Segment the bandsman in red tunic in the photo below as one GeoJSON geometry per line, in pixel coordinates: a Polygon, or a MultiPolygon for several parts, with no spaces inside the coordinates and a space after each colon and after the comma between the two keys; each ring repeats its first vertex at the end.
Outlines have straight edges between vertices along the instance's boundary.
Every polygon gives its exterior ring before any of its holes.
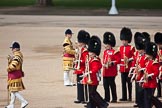
{"type": "Polygon", "coordinates": [[[157,32],[154,37],[154,42],[157,44],[158,48],[158,57],[157,55],[158,61],[160,64],[159,73],[160,71],[158,79],[157,94],[157,97],[161,97],[162,96],[161,91],[162,77],[162,33],[158,32],[157,32]]]}
{"type": "Polygon", "coordinates": [[[135,53],[132,67],[131,68],[129,73],[129,77],[131,77],[131,81],[135,80],[136,81],[135,84],[135,100],[136,104],[133,106],[135,107],[143,108],[144,99],[143,101],[144,95],[143,97],[144,91],[141,85],[140,80],[143,76],[146,65],[147,61],[148,62],[147,58],[145,54],[145,49],[147,41],[148,42],[150,42],[150,37],[148,36],[143,35],[143,33],[136,32],[134,38],[135,46],[137,50],[135,53]]]}
{"type": "Polygon", "coordinates": [[[155,88],[157,87],[157,83],[156,78],[158,77],[159,73],[159,66],[160,66],[156,58],[157,57],[157,53],[158,49],[156,44],[152,42],[150,42],[146,44],[146,46],[145,50],[148,61],[146,65],[146,66],[143,77],[144,83],[143,82],[142,86],[144,89],[144,108],[151,108],[152,106],[152,97],[154,94],[155,88]]]}
{"type": "Polygon", "coordinates": [[[75,67],[74,65],[75,70],[74,74],[77,74],[77,100],[73,102],[76,103],[85,103],[87,100],[87,92],[86,89],[87,91],[86,87],[87,89],[86,83],[85,85],[82,81],[82,76],[85,72],[85,64],[86,58],[88,54],[88,50],[86,45],[87,45],[90,38],[90,37],[89,33],[84,30],[80,30],[78,33],[77,40],[78,44],[77,42],[78,46],[77,57],[75,61],[74,60],[75,67]]]}
{"type": "Polygon", "coordinates": [[[131,63],[133,59],[134,51],[135,53],[135,48],[132,46],[128,44],[131,43],[132,38],[132,34],[131,29],[125,27],[123,28],[122,29],[120,33],[120,40],[122,41],[122,45],[119,48],[121,60],[120,65],[121,78],[122,88],[122,98],[118,100],[123,101],[127,101],[127,87],[128,89],[128,95],[129,93],[128,101],[132,101],[132,84],[130,80],[130,78],[128,78],[128,74],[131,66],[132,65],[131,63]]]}
{"type": "Polygon", "coordinates": [[[73,47],[73,45],[71,41],[72,35],[73,34],[71,30],[69,29],[68,28],[65,32],[65,38],[63,44],[63,63],[64,77],[64,85],[67,86],[72,86],[73,84],[70,78],[70,72],[73,67],[73,59],[74,61],[76,51],[75,50],[73,47]]]}
{"type": "Polygon", "coordinates": [[[101,43],[100,39],[96,36],[92,36],[90,39],[90,40],[88,44],[89,57],[87,56],[86,64],[86,68],[87,80],[88,78],[87,82],[89,90],[89,102],[87,104],[87,108],[107,108],[108,104],[100,95],[97,91],[97,88],[99,84],[98,72],[99,73],[102,67],[102,65],[101,61],[99,57],[101,50],[101,43]]]}
{"type": "Polygon", "coordinates": [[[23,55],[20,50],[20,44],[18,42],[14,42],[10,48],[12,49],[13,55],[9,55],[8,58],[8,65],[7,69],[8,75],[8,89],[10,93],[10,100],[11,98],[9,105],[4,108],[14,108],[14,104],[16,97],[21,103],[21,108],[25,108],[28,104],[28,103],[19,92],[20,91],[24,90],[25,89],[22,79],[23,76],[24,78],[24,73],[22,69],[23,59],[23,55]]]}
{"type": "Polygon", "coordinates": [[[119,64],[120,60],[120,55],[119,51],[115,51],[113,48],[116,44],[116,40],[114,34],[110,32],[105,32],[103,36],[103,41],[105,48],[103,55],[103,74],[102,72],[103,78],[103,84],[105,93],[105,97],[104,100],[108,102],[110,102],[110,90],[111,88],[112,98],[111,102],[117,102],[117,97],[116,86],[115,79],[117,75],[117,64],[119,64]]]}

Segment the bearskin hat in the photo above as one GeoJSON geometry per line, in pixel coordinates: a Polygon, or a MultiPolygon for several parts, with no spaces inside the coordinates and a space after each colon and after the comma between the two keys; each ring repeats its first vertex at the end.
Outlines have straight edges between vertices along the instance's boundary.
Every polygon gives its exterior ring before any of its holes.
{"type": "Polygon", "coordinates": [[[150,39],[150,34],[147,32],[142,32],[142,33],[149,42],[150,42],[151,38],[150,39]]]}
{"type": "Polygon", "coordinates": [[[103,36],[103,42],[104,44],[108,44],[112,46],[113,47],[115,47],[116,43],[115,37],[113,33],[109,32],[105,32],[103,36]]]}
{"type": "Polygon", "coordinates": [[[146,45],[146,46],[145,50],[146,54],[153,56],[154,60],[156,58],[158,49],[156,44],[152,42],[148,42],[146,45]]]}
{"type": "Polygon", "coordinates": [[[143,49],[144,50],[146,46],[146,43],[151,41],[147,38],[149,37],[145,37],[142,33],[138,32],[136,32],[134,38],[136,49],[139,50],[143,49]]]}
{"type": "Polygon", "coordinates": [[[86,43],[87,45],[90,39],[90,35],[89,32],[86,31],[86,43]]]}
{"type": "Polygon", "coordinates": [[[162,33],[158,32],[157,32],[154,37],[154,42],[157,44],[162,44],[162,33]]]}
{"type": "Polygon", "coordinates": [[[84,30],[80,30],[78,33],[78,37],[77,35],[78,42],[88,44],[88,42],[90,38],[90,34],[84,30]]]}
{"type": "Polygon", "coordinates": [[[130,42],[131,44],[132,37],[132,33],[130,28],[127,28],[126,27],[122,28],[122,30],[120,32],[120,40],[127,40],[129,44],[130,42]]]}
{"type": "Polygon", "coordinates": [[[101,51],[101,41],[99,37],[97,36],[92,36],[89,41],[88,46],[88,51],[91,52],[95,53],[98,57],[99,56],[101,51]]]}

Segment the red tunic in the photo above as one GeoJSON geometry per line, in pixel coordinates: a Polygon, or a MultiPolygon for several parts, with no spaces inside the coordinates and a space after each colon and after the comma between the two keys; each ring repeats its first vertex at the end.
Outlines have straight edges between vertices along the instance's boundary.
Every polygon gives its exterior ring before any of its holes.
{"type": "Polygon", "coordinates": [[[109,68],[103,67],[103,77],[112,77],[117,75],[117,64],[121,63],[120,62],[120,53],[114,50],[115,49],[109,49],[111,50],[106,50],[104,51],[103,60],[103,64],[106,64],[110,58],[111,62],[113,62],[113,66],[107,67],[109,68]]]}
{"type": "Polygon", "coordinates": [[[97,76],[97,74],[100,70],[102,68],[102,64],[100,58],[98,57],[94,57],[96,58],[90,58],[89,64],[90,76],[90,77],[92,81],[92,83],[88,85],[98,85],[99,83],[97,76]]]}
{"type": "MultiPolygon", "coordinates": [[[[137,52],[136,50],[134,57],[133,66],[136,66],[140,69],[144,68],[145,70],[146,64],[148,62],[147,58],[145,54],[139,54],[138,50],[137,52]]],[[[136,81],[138,81],[143,77],[143,73],[141,72],[138,73],[140,74],[136,74],[136,81]]],[[[136,71],[135,73],[137,73],[136,71]]]]}
{"type": "Polygon", "coordinates": [[[121,60],[120,65],[120,71],[121,73],[125,72],[129,72],[131,66],[132,66],[131,62],[128,63],[128,68],[126,68],[126,64],[124,62],[124,56],[125,56],[129,59],[133,59],[134,51],[135,53],[135,48],[133,46],[129,45],[125,46],[120,46],[120,48],[119,48],[121,60]]]}
{"type": "Polygon", "coordinates": [[[156,88],[157,86],[156,76],[157,78],[159,74],[159,63],[157,61],[149,60],[148,61],[146,65],[146,73],[150,74],[153,73],[153,74],[152,78],[147,81],[149,82],[144,82],[142,86],[144,87],[142,88],[156,88]]]}
{"type": "MultiPolygon", "coordinates": [[[[82,47],[81,52],[80,61],[81,59],[80,64],[80,69],[79,70],[75,70],[75,72],[73,73],[78,74],[83,74],[84,71],[85,73],[85,64],[86,58],[88,54],[88,52],[87,48],[83,48],[82,47]]],[[[77,63],[76,68],[78,64],[79,63],[77,63]]]]}

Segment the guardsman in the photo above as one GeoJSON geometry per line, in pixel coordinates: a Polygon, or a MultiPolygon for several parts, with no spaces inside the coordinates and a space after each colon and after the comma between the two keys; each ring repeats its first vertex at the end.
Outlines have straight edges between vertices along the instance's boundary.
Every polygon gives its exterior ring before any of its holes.
{"type": "Polygon", "coordinates": [[[158,61],[160,65],[159,72],[160,72],[159,75],[158,80],[157,93],[157,97],[161,97],[162,96],[161,91],[162,77],[162,33],[158,32],[157,32],[154,37],[154,42],[157,44],[158,48],[158,54],[157,58],[158,56],[158,61]]]}
{"type": "Polygon", "coordinates": [[[143,101],[144,95],[143,97],[144,91],[141,85],[140,84],[140,80],[143,75],[146,65],[147,61],[148,62],[147,58],[145,54],[145,49],[147,41],[148,42],[150,42],[150,37],[148,36],[143,35],[143,33],[136,32],[134,38],[135,46],[137,50],[134,55],[133,65],[132,66],[129,73],[129,77],[131,77],[131,81],[133,81],[135,78],[136,83],[135,81],[135,100],[136,104],[133,106],[135,107],[143,108],[144,99],[143,101]]]}
{"type": "Polygon", "coordinates": [[[130,28],[128,28],[124,27],[124,29],[123,27],[120,33],[120,40],[122,41],[122,45],[119,48],[121,60],[120,65],[121,78],[122,86],[122,98],[118,100],[123,101],[127,101],[127,84],[128,86],[128,95],[129,93],[128,101],[132,101],[132,84],[130,80],[130,78],[128,78],[128,74],[130,69],[132,60],[133,60],[133,56],[135,51],[135,48],[132,46],[128,44],[131,43],[132,37],[132,33],[130,28]]]}
{"type": "Polygon", "coordinates": [[[73,61],[75,57],[75,52],[76,54],[74,47],[73,49],[73,45],[70,39],[72,38],[72,34],[73,34],[71,30],[69,29],[68,28],[65,32],[65,38],[63,44],[63,49],[64,47],[63,52],[63,63],[64,77],[64,85],[67,86],[71,86],[73,85],[70,78],[70,71],[73,67],[73,61]]]}
{"type": "Polygon", "coordinates": [[[10,93],[10,100],[11,98],[9,105],[4,108],[14,108],[14,104],[16,97],[21,103],[21,108],[25,108],[28,104],[28,103],[22,96],[19,92],[20,91],[21,91],[25,89],[22,79],[23,76],[24,78],[24,73],[22,69],[23,59],[23,55],[20,50],[20,44],[17,42],[13,42],[12,46],[10,47],[12,50],[13,55],[9,55],[8,58],[8,65],[7,69],[8,75],[8,89],[10,93]]]}
{"type": "Polygon", "coordinates": [[[155,88],[157,87],[157,83],[156,78],[158,77],[159,73],[159,66],[160,66],[156,58],[157,57],[157,53],[158,49],[156,44],[152,42],[150,42],[146,44],[145,52],[147,57],[148,61],[146,64],[146,66],[143,77],[142,77],[144,84],[143,82],[142,86],[144,89],[144,108],[152,108],[152,97],[154,94],[155,88]]]}
{"type": "Polygon", "coordinates": [[[119,64],[120,60],[120,55],[119,51],[115,51],[113,48],[116,44],[116,40],[114,34],[110,32],[105,32],[103,36],[103,41],[105,48],[103,55],[103,83],[105,93],[105,97],[104,100],[108,102],[110,102],[110,90],[111,88],[112,98],[111,102],[117,102],[117,97],[116,86],[115,79],[117,75],[117,64],[119,64]]]}
{"type": "Polygon", "coordinates": [[[96,36],[92,36],[89,41],[88,46],[89,56],[87,56],[86,63],[86,73],[85,73],[87,76],[87,82],[89,90],[89,102],[87,104],[87,108],[107,108],[108,104],[100,95],[97,91],[97,88],[99,84],[98,72],[99,73],[102,67],[102,65],[101,61],[99,57],[101,50],[101,43],[100,39],[96,36]]]}
{"type": "Polygon", "coordinates": [[[78,44],[77,42],[78,46],[77,57],[75,61],[74,60],[75,64],[75,67],[74,65],[75,70],[74,74],[77,74],[77,100],[73,102],[76,103],[85,103],[87,100],[87,93],[86,89],[87,91],[86,87],[87,88],[86,84],[82,83],[82,76],[85,72],[85,64],[86,58],[88,54],[87,46],[85,45],[87,45],[90,38],[90,37],[89,33],[84,30],[80,30],[78,33],[77,40],[78,44]]]}

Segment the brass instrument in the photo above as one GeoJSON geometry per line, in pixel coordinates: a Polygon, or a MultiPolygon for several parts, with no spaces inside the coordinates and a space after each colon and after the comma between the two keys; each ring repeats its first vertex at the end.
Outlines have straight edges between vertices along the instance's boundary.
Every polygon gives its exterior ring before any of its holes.
{"type": "Polygon", "coordinates": [[[146,69],[144,72],[143,79],[145,83],[148,82],[148,72],[147,74],[146,69]]]}
{"type": "Polygon", "coordinates": [[[132,77],[132,74],[133,76],[135,69],[136,71],[136,67],[131,67],[129,71],[128,77],[132,77]]]}
{"type": "Polygon", "coordinates": [[[106,68],[110,68],[109,67],[111,63],[112,62],[110,57],[109,54],[105,57],[104,64],[104,65],[106,68]],[[105,59],[108,57],[108,60],[105,59]]]}
{"type": "Polygon", "coordinates": [[[158,51],[159,58],[159,62],[162,62],[162,53],[161,55],[160,51],[158,51]]]}
{"type": "MultiPolygon", "coordinates": [[[[139,83],[144,83],[148,82],[148,78],[150,75],[149,73],[148,75],[146,68],[142,70],[144,70],[143,78],[142,76],[139,82],[138,80],[139,83]]],[[[147,68],[148,63],[146,66],[147,68]]]]}
{"type": "MultiPolygon", "coordinates": [[[[143,68],[144,72],[143,77],[141,77],[140,81],[138,81],[140,84],[148,81],[148,74],[146,68],[144,70],[143,68]]],[[[147,68],[148,63],[147,62],[146,66],[147,68]]]]}
{"type": "MultiPolygon", "coordinates": [[[[140,60],[141,61],[142,56],[140,55],[139,54],[138,52],[137,57],[135,66],[136,68],[135,67],[135,72],[136,72],[134,77],[135,77],[136,80],[137,78],[140,74],[140,73],[142,70],[140,69],[142,69],[140,65],[139,64],[140,60]]],[[[144,67],[144,69],[145,69],[145,68],[144,67]]]]}
{"type": "Polygon", "coordinates": [[[146,83],[148,82],[148,78],[154,75],[154,73],[149,74],[145,71],[147,70],[145,69],[143,77],[140,79],[141,80],[137,82],[141,83],[143,82],[146,83]]]}
{"type": "Polygon", "coordinates": [[[89,56],[87,54],[86,58],[85,67],[86,65],[85,71],[81,77],[83,77],[81,81],[82,84],[91,84],[92,82],[90,75],[89,64],[89,56]]]}
{"type": "Polygon", "coordinates": [[[124,63],[126,70],[128,67],[128,57],[125,55],[126,51],[126,47],[124,45],[124,52],[123,50],[124,58],[123,56],[124,62],[124,63]]]}
{"type": "Polygon", "coordinates": [[[80,61],[81,55],[81,49],[78,48],[77,51],[75,59],[77,60],[74,60],[74,68],[72,69],[76,70],[79,70],[80,69],[80,65],[81,59],[80,61]]]}
{"type": "MultiPolygon", "coordinates": [[[[145,69],[143,77],[143,82],[147,83],[148,82],[148,78],[154,75],[154,73],[148,74],[146,69],[145,69]]],[[[146,66],[147,68],[148,63],[146,66]]]]}
{"type": "Polygon", "coordinates": [[[89,56],[87,54],[86,60],[86,64],[85,62],[86,66],[85,73],[87,73],[88,80],[87,81],[88,84],[91,84],[92,82],[90,75],[89,64],[89,56]]]}

